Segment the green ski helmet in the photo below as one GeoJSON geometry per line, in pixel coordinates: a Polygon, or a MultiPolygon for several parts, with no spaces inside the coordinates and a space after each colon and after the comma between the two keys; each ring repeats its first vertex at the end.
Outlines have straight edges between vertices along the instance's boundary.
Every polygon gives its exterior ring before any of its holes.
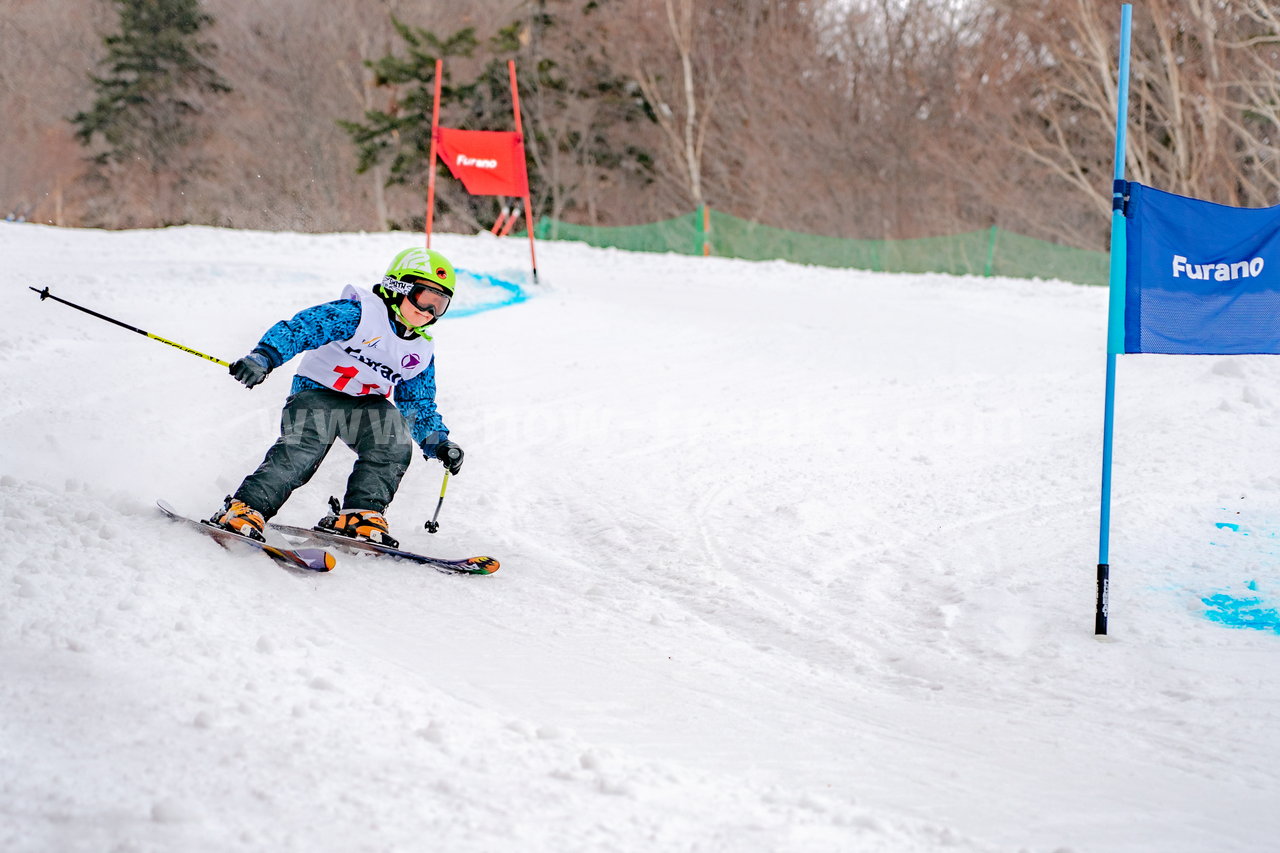
{"type": "Polygon", "coordinates": [[[415,306],[433,314],[434,319],[425,325],[431,325],[443,316],[456,289],[456,275],[452,265],[444,255],[434,250],[416,247],[400,251],[390,263],[380,283],[374,287],[374,292],[403,320],[399,307],[404,297],[408,296],[415,306]],[[420,304],[419,299],[425,300],[426,304],[420,304]]]}

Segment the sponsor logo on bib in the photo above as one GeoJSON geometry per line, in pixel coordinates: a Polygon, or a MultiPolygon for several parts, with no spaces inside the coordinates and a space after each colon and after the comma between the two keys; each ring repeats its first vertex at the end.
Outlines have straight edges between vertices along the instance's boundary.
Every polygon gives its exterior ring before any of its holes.
{"type": "Polygon", "coordinates": [[[389,379],[394,383],[399,383],[403,377],[388,366],[362,353],[360,349],[348,346],[344,348],[346,354],[371,368],[385,379],[389,379]]]}

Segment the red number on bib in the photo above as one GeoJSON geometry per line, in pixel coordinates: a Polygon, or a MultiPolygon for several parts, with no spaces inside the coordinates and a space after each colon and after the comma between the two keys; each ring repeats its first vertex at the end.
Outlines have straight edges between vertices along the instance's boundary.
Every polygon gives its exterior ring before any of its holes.
{"type": "Polygon", "coordinates": [[[355,367],[334,367],[333,370],[341,376],[334,384],[335,390],[342,391],[349,382],[353,378],[358,374],[359,370],[355,367]]]}

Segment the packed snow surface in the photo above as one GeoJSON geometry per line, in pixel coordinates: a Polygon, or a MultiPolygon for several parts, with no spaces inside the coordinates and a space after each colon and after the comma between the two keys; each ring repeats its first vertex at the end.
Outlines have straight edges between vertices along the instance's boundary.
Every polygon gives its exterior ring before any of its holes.
{"type": "MultiPolygon", "coordinates": [[[[416,459],[388,516],[405,547],[446,556],[495,555],[503,568],[491,577],[451,577],[398,561],[341,555],[331,575],[293,575],[247,547],[232,551],[160,516],[155,498],[206,517],[256,464],[276,433],[291,369],[249,392],[216,365],[34,295],[32,285],[226,361],[245,353],[272,322],[376,279],[393,254],[420,235],[273,235],[191,227],[121,234],[0,224],[0,517],[0,851],[32,851],[934,851],[1266,851],[1280,838],[1280,407],[1280,358],[1124,357],[1119,362],[1110,636],[1093,636],[1106,292],[1058,282],[901,275],[600,250],[563,242],[538,245],[540,284],[527,281],[527,242],[441,234],[432,244],[477,276],[437,331],[439,403],[467,462],[450,484],[435,537],[423,531],[441,489],[440,465],[416,459]],[[490,311],[492,278],[525,284],[528,300],[490,311]]],[[[342,486],[353,457],[341,444],[278,519],[310,526],[342,486]]]]}

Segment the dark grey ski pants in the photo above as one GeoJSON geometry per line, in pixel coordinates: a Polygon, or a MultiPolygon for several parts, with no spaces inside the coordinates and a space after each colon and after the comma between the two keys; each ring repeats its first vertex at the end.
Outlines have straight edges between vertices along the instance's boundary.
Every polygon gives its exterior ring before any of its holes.
{"type": "Polygon", "coordinates": [[[380,396],[356,396],[315,388],[288,397],[281,414],[281,434],[256,470],[245,479],[233,496],[259,511],[268,519],[274,516],[292,493],[312,478],[337,438],[341,440],[358,455],[347,485],[342,507],[385,512],[410,462],[414,445],[406,419],[389,400],[380,396]]]}

